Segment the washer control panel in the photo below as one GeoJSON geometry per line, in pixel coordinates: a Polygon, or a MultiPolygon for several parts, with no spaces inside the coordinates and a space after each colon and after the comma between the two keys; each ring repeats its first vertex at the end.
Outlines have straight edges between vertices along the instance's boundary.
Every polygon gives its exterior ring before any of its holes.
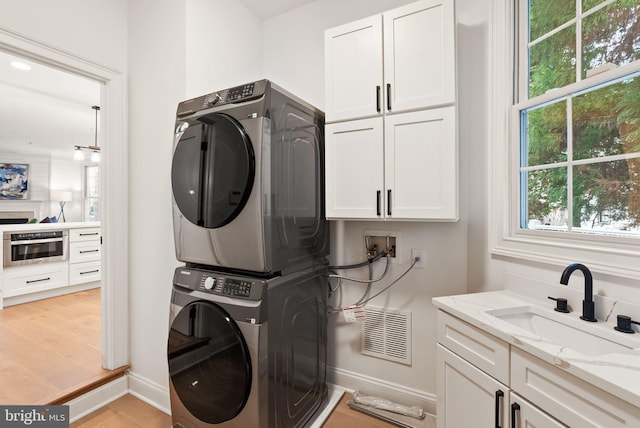
{"type": "Polygon", "coordinates": [[[225,295],[235,297],[242,297],[249,298],[251,295],[251,291],[253,283],[252,281],[244,279],[237,279],[220,276],[216,276],[212,273],[211,275],[205,273],[201,277],[199,287],[200,291],[206,291],[213,292],[217,294],[225,295]]]}
{"type": "Polygon", "coordinates": [[[174,284],[181,287],[217,295],[253,300],[259,300],[267,286],[265,280],[247,277],[183,267],[175,269],[174,278],[174,284]]]}

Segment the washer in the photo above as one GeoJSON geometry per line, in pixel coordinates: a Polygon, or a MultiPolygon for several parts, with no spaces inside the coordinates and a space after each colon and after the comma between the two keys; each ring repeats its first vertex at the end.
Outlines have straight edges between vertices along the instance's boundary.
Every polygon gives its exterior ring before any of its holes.
{"type": "Polygon", "coordinates": [[[219,91],[179,103],[176,122],[172,167],[173,213],[176,256],[180,261],[209,268],[270,275],[285,274],[314,265],[318,260],[323,261],[329,252],[328,224],[325,218],[324,185],[324,113],[267,80],[255,82],[219,91]]]}
{"type": "Polygon", "coordinates": [[[303,270],[284,277],[261,279],[187,267],[175,269],[171,302],[170,327],[167,349],[170,381],[170,396],[173,428],[226,427],[251,428],[304,427],[326,404],[326,367],[327,317],[325,290],[327,268],[303,270]]]}

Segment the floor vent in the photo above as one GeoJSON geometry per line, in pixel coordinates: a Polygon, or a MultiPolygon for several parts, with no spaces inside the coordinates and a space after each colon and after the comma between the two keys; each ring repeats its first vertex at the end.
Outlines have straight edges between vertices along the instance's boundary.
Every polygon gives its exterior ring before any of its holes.
{"type": "Polygon", "coordinates": [[[361,339],[361,353],[367,355],[405,364],[411,364],[411,312],[365,306],[365,320],[362,324],[361,339]]]}

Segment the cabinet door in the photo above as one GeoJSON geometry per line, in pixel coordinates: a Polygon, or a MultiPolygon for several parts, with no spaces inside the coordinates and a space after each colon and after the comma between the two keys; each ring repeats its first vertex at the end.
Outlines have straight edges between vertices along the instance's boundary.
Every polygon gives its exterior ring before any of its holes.
{"type": "Polygon", "coordinates": [[[326,121],[330,122],[378,115],[382,114],[383,95],[382,22],[381,14],[367,18],[325,31],[325,77],[326,121]]]}
{"type": "Polygon", "coordinates": [[[326,217],[331,218],[380,218],[384,212],[383,183],[384,176],[383,165],[383,143],[382,118],[373,118],[326,125],[326,217]]]}
{"type": "Polygon", "coordinates": [[[455,103],[455,28],[453,0],[425,0],[386,12],[384,16],[384,56],[385,90],[390,96],[385,107],[388,111],[398,111],[455,103]]]}
{"type": "Polygon", "coordinates": [[[385,121],[385,177],[386,189],[385,198],[390,204],[387,208],[387,217],[400,219],[457,220],[457,146],[455,112],[455,107],[444,108],[386,116],[385,121]]]}
{"type": "Polygon", "coordinates": [[[437,344],[437,428],[484,427],[507,427],[508,417],[509,390],[507,387],[470,364],[439,344],[437,344]]]}
{"type": "Polygon", "coordinates": [[[532,427],[559,428],[566,428],[566,426],[536,407],[513,392],[510,393],[510,418],[511,422],[510,426],[514,428],[528,428],[532,427]]]}

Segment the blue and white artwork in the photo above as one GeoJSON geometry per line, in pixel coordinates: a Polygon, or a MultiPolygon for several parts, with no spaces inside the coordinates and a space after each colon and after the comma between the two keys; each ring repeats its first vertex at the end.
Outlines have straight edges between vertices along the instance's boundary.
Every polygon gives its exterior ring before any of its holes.
{"type": "Polygon", "coordinates": [[[0,163],[0,199],[19,200],[28,199],[29,164],[0,163]]]}

